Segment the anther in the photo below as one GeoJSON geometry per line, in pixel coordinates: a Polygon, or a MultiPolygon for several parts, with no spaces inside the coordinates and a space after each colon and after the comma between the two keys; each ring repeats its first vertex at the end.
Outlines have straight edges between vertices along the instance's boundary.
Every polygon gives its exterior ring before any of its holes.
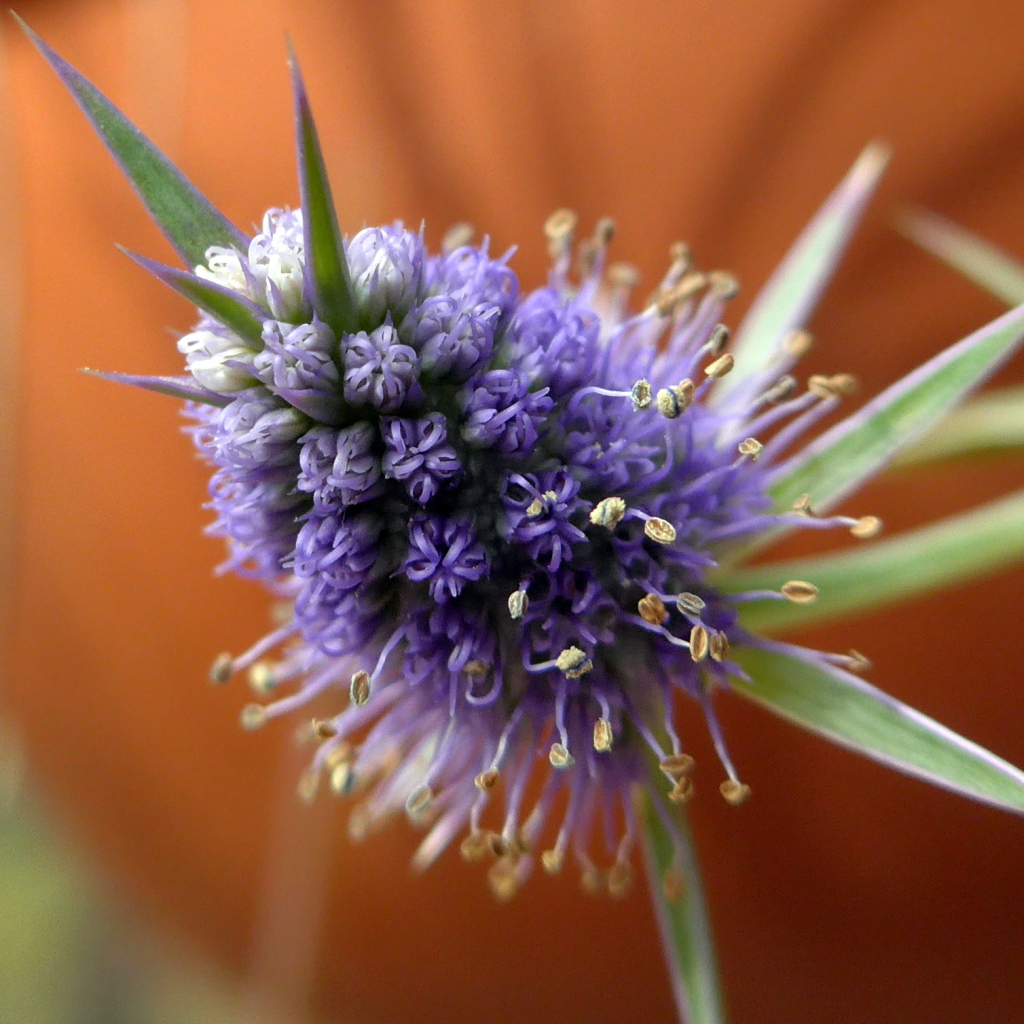
{"type": "Polygon", "coordinates": [[[507,856],[511,848],[509,842],[502,834],[495,832],[486,833],[488,851],[495,857],[502,857],[507,856]]]}
{"type": "Polygon", "coordinates": [[[679,779],[692,773],[695,768],[695,761],[691,755],[684,753],[667,755],[658,763],[661,770],[675,780],[679,779]]]}
{"type": "Polygon", "coordinates": [[[719,323],[714,327],[707,343],[707,349],[711,355],[717,357],[723,353],[731,337],[731,331],[726,325],[719,323]]]}
{"type": "Polygon", "coordinates": [[[798,359],[805,355],[809,351],[813,344],[813,338],[811,334],[804,330],[795,330],[788,335],[784,340],[782,344],[782,349],[785,354],[793,358],[798,359]]]}
{"type": "Polygon", "coordinates": [[[244,706],[240,715],[240,721],[242,728],[248,731],[255,731],[265,725],[268,720],[266,709],[264,706],[256,703],[251,703],[244,706]]]}
{"type": "Polygon", "coordinates": [[[809,582],[797,580],[786,582],[780,589],[784,597],[793,603],[800,604],[807,604],[815,601],[819,593],[818,588],[809,582]]]}
{"type": "Polygon", "coordinates": [[[677,397],[674,391],[667,388],[658,390],[655,402],[658,412],[667,419],[672,419],[676,418],[680,415],[681,411],[677,397]]]}
{"type": "Polygon", "coordinates": [[[508,602],[508,607],[511,618],[515,620],[522,618],[529,606],[529,599],[525,590],[520,589],[509,595],[508,602]]]}
{"type": "Polygon", "coordinates": [[[607,883],[609,893],[613,898],[620,899],[627,895],[632,885],[633,877],[632,868],[628,862],[621,861],[612,866],[608,874],[607,883]]]}
{"type": "Polygon", "coordinates": [[[673,266],[677,266],[683,270],[690,266],[691,256],[689,247],[685,242],[677,241],[670,246],[669,251],[669,257],[673,266]]]}
{"type": "Polygon", "coordinates": [[[727,660],[730,652],[730,647],[727,635],[723,632],[715,631],[710,634],[709,639],[709,652],[713,660],[720,662],[727,660]]]}
{"type": "Polygon", "coordinates": [[[475,831],[466,836],[460,845],[460,853],[465,860],[470,863],[479,863],[486,859],[490,852],[490,846],[488,834],[483,831],[475,831]]]}
{"type": "Polygon", "coordinates": [[[553,875],[557,874],[561,871],[564,860],[563,854],[557,849],[550,849],[542,852],[540,857],[542,865],[546,873],[553,875]]]}
{"type": "Polygon", "coordinates": [[[308,805],[314,802],[319,790],[320,782],[320,775],[317,770],[310,768],[305,771],[301,776],[297,788],[297,795],[302,802],[308,805]]]}
{"type": "Polygon", "coordinates": [[[810,495],[805,493],[801,495],[793,502],[792,509],[799,514],[812,515],[813,511],[811,505],[811,499],[810,495]]]}
{"type": "Polygon", "coordinates": [[[677,804],[684,805],[690,802],[696,793],[696,788],[692,780],[689,776],[682,776],[676,780],[674,785],[668,796],[670,801],[677,804]]]}
{"type": "Polygon", "coordinates": [[[798,389],[798,383],[795,377],[789,375],[785,375],[775,382],[764,394],[765,401],[771,404],[776,404],[790,397],[798,389]]]}
{"type": "Polygon", "coordinates": [[[527,507],[525,511],[526,517],[535,518],[543,512],[544,508],[544,504],[541,499],[537,498],[532,501],[527,507]]]}
{"type": "Polygon", "coordinates": [[[354,788],[355,780],[355,774],[349,762],[343,761],[330,768],[329,783],[331,791],[337,796],[347,795],[354,788]]]}
{"type": "Polygon", "coordinates": [[[861,539],[870,539],[878,535],[882,528],[882,522],[878,517],[872,516],[865,516],[860,518],[857,522],[850,530],[851,534],[856,538],[861,539]]]}
{"type": "Polygon", "coordinates": [[[481,660],[477,659],[473,659],[466,663],[462,670],[465,675],[473,679],[479,679],[485,677],[489,670],[489,666],[481,660]]]}
{"type": "Polygon", "coordinates": [[[337,735],[337,730],[330,720],[313,718],[311,723],[311,727],[315,735],[321,739],[328,739],[337,735]]]}
{"type": "Polygon", "coordinates": [[[603,248],[608,246],[614,237],[616,228],[615,223],[611,218],[603,217],[598,220],[594,230],[593,241],[595,245],[603,248]]]}
{"type": "Polygon", "coordinates": [[[264,661],[258,661],[249,668],[247,676],[250,687],[258,694],[268,695],[278,686],[278,678],[271,663],[264,661]]]}
{"type": "Polygon", "coordinates": [[[506,858],[495,862],[488,871],[488,882],[494,897],[502,902],[507,902],[515,896],[519,887],[519,882],[516,871],[516,862],[511,858],[506,858]]]}
{"type": "Polygon", "coordinates": [[[442,251],[447,254],[467,245],[472,241],[474,230],[471,224],[464,222],[453,224],[445,233],[441,243],[442,251]]]}
{"type": "Polygon", "coordinates": [[[695,662],[701,662],[706,658],[709,651],[709,634],[707,630],[703,625],[697,624],[691,630],[689,639],[691,659],[695,662]]]}
{"type": "Polygon", "coordinates": [[[422,784],[416,787],[409,795],[406,801],[406,808],[407,814],[411,817],[415,817],[423,813],[427,808],[431,802],[434,794],[429,785],[422,784]]]}
{"type": "Polygon", "coordinates": [[[369,833],[371,822],[370,814],[366,807],[362,806],[357,806],[351,813],[348,820],[348,833],[350,838],[356,842],[360,842],[364,840],[369,833]]]}
{"type": "Polygon", "coordinates": [[[669,616],[663,601],[657,594],[647,593],[638,603],[638,610],[641,617],[647,622],[652,625],[658,626],[662,625],[668,620],[669,616]]]}
{"type": "Polygon", "coordinates": [[[585,652],[574,646],[562,650],[555,660],[556,667],[570,679],[578,679],[592,670],[593,664],[585,652]]]}
{"type": "Polygon", "coordinates": [[[613,734],[611,724],[606,718],[601,718],[596,721],[594,726],[593,743],[595,750],[602,753],[611,751],[613,742],[613,734]]]}
{"type": "Polygon", "coordinates": [[[724,799],[732,806],[738,806],[746,802],[750,797],[752,792],[749,786],[733,779],[727,779],[720,784],[720,791],[724,799]]]}
{"type": "Polygon", "coordinates": [[[706,285],[707,279],[704,274],[694,272],[685,274],[677,284],[667,290],[661,292],[656,295],[653,302],[658,314],[663,317],[669,317],[684,302],[695,294],[706,285]]]}
{"type": "Polygon", "coordinates": [[[553,243],[562,241],[571,235],[577,224],[578,219],[576,213],[568,209],[559,209],[552,213],[544,223],[544,233],[548,240],[553,243]]]}
{"type": "Polygon", "coordinates": [[[738,450],[741,455],[750,457],[752,461],[757,461],[763,449],[763,444],[754,438],[747,438],[738,445],[738,450]]]}
{"type": "Polygon", "coordinates": [[[825,398],[838,397],[841,393],[835,385],[833,377],[822,375],[812,375],[808,380],[808,390],[819,398],[825,398]]]}
{"type": "Polygon", "coordinates": [[[631,391],[631,398],[635,412],[646,408],[651,404],[652,396],[652,390],[649,382],[645,379],[640,379],[633,384],[631,391]]]}
{"type": "Polygon", "coordinates": [[[583,891],[588,895],[596,895],[602,891],[602,877],[600,872],[593,866],[589,866],[582,871],[580,880],[583,891]]]}
{"type": "Polygon", "coordinates": [[[628,263],[618,262],[609,266],[607,274],[609,282],[613,287],[630,290],[638,284],[640,275],[636,267],[628,263]]]}
{"type": "Polygon", "coordinates": [[[357,706],[361,706],[366,704],[370,697],[370,678],[369,673],[364,670],[359,670],[352,675],[350,686],[350,698],[353,704],[357,706]]]}
{"type": "Polygon", "coordinates": [[[717,297],[723,300],[729,300],[735,297],[740,291],[739,283],[733,275],[723,271],[711,271],[708,276],[711,289],[717,297]]]}
{"type": "Polygon", "coordinates": [[[494,788],[498,781],[499,777],[499,773],[496,769],[492,768],[478,774],[474,781],[477,788],[484,792],[489,791],[494,788]]]}
{"type": "Polygon", "coordinates": [[[572,767],[575,763],[575,759],[563,744],[556,742],[550,747],[549,754],[549,761],[554,768],[561,769],[567,769],[572,767]]]}
{"type": "Polygon", "coordinates": [[[651,517],[645,521],[644,531],[647,537],[656,542],[665,545],[674,543],[677,536],[676,528],[667,521],[658,517],[651,517]]]}
{"type": "Polygon", "coordinates": [[[704,371],[707,376],[714,379],[720,379],[727,375],[734,367],[734,357],[729,353],[725,353],[706,366],[704,371]]]}
{"type": "Polygon", "coordinates": [[[872,667],[871,661],[862,653],[854,649],[850,649],[846,656],[846,667],[851,671],[857,673],[869,672],[872,667]]]}
{"type": "Polygon", "coordinates": [[[685,892],[685,877],[682,872],[675,868],[669,868],[664,874],[662,879],[663,891],[665,897],[669,902],[674,903],[678,902],[683,896],[685,892]]]}
{"type": "Polygon", "coordinates": [[[689,592],[682,592],[677,596],[676,601],[677,608],[685,614],[698,615],[706,606],[705,601],[697,595],[689,592]]]}
{"type": "Polygon", "coordinates": [[[225,652],[217,656],[212,665],[210,670],[209,677],[211,682],[216,685],[223,685],[229,681],[233,673],[233,659],[231,655],[225,652]]]}
{"type": "Polygon", "coordinates": [[[626,511],[626,504],[621,497],[609,497],[599,501],[589,515],[590,521],[593,525],[601,526],[609,530],[614,529],[622,520],[626,511]]]}

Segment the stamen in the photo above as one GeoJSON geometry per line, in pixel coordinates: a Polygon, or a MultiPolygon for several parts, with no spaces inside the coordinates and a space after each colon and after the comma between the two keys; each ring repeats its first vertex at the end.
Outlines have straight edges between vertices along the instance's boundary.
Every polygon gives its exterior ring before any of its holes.
{"type": "Polygon", "coordinates": [[[450,253],[469,244],[472,240],[475,231],[470,223],[460,222],[451,226],[445,233],[441,242],[442,251],[446,254],[450,253]]]}
{"type": "Polygon", "coordinates": [[[628,862],[620,861],[613,865],[608,874],[607,883],[609,894],[616,899],[624,898],[628,893],[633,883],[633,874],[631,866],[628,862]]]}
{"type": "Polygon", "coordinates": [[[720,379],[727,375],[734,368],[734,357],[729,353],[725,353],[706,366],[704,370],[705,374],[710,378],[715,379],[720,379]]]}
{"type": "Polygon", "coordinates": [[[645,379],[639,379],[633,386],[630,393],[635,412],[650,406],[652,395],[652,390],[649,382],[645,379]]]}
{"type": "Polygon", "coordinates": [[[649,538],[660,544],[667,545],[675,542],[677,535],[675,527],[667,521],[658,517],[645,517],[644,533],[649,538]]]}
{"type": "Polygon", "coordinates": [[[488,871],[488,882],[494,897],[501,902],[507,902],[515,896],[519,888],[518,865],[514,858],[508,857],[495,862],[488,871]]]}
{"type": "Polygon", "coordinates": [[[744,440],[738,446],[738,450],[740,454],[751,459],[751,461],[757,461],[763,449],[763,445],[757,440],[751,437],[744,440]]]}
{"type": "Polygon", "coordinates": [[[234,660],[231,655],[225,652],[217,656],[212,665],[210,670],[209,677],[212,684],[219,685],[226,684],[230,679],[234,670],[234,660]]]}
{"type": "Polygon", "coordinates": [[[311,726],[312,730],[317,737],[321,739],[327,739],[332,738],[338,734],[338,730],[331,720],[313,718],[311,722],[311,726]]]}
{"type": "Polygon", "coordinates": [[[542,865],[546,873],[553,875],[559,874],[562,869],[564,861],[564,852],[554,848],[542,852],[540,857],[542,865]]]}
{"type": "Polygon", "coordinates": [[[731,331],[726,325],[719,323],[714,328],[705,347],[709,355],[716,357],[722,354],[731,338],[731,331]]]}
{"type": "Polygon", "coordinates": [[[258,661],[248,670],[248,681],[251,688],[257,693],[263,695],[268,695],[279,686],[279,680],[272,664],[266,661],[258,661]]]}
{"type": "Polygon", "coordinates": [[[592,670],[593,664],[585,652],[574,646],[562,650],[555,660],[555,665],[568,679],[578,679],[592,670]]]}
{"type": "Polygon", "coordinates": [[[795,512],[809,515],[813,515],[810,495],[805,493],[799,496],[793,503],[792,508],[795,512]]]}
{"type": "Polygon", "coordinates": [[[695,272],[686,274],[674,285],[667,290],[663,290],[656,294],[653,300],[653,306],[660,317],[667,318],[673,314],[678,307],[707,285],[707,277],[703,274],[695,272]]]}
{"type": "Polygon", "coordinates": [[[750,797],[752,792],[749,786],[733,779],[727,779],[720,784],[720,791],[724,799],[732,806],[738,806],[746,802],[750,797]]]}
{"type": "Polygon", "coordinates": [[[776,404],[792,396],[798,387],[798,382],[795,377],[788,375],[784,375],[775,382],[762,396],[762,401],[767,404],[776,404]]]}
{"type": "Polygon", "coordinates": [[[490,768],[480,773],[476,776],[474,781],[477,788],[483,792],[487,792],[494,788],[498,781],[499,777],[499,773],[495,768],[490,768]]]}
{"type": "Polygon", "coordinates": [[[813,375],[808,379],[808,390],[820,398],[848,396],[855,393],[857,385],[855,378],[848,374],[838,374],[833,376],[813,375]]]}
{"type": "Polygon", "coordinates": [[[602,753],[611,751],[613,742],[613,734],[610,721],[606,718],[600,718],[595,722],[594,729],[593,744],[596,751],[602,753]]]}
{"type": "Polygon", "coordinates": [[[460,845],[460,852],[465,861],[471,863],[478,863],[486,860],[490,852],[490,844],[488,834],[482,831],[472,831],[465,837],[460,845]]]}
{"type": "Polygon", "coordinates": [[[314,769],[310,768],[305,771],[301,776],[297,787],[297,793],[300,800],[307,805],[313,803],[319,790],[320,780],[320,773],[314,769]]]}
{"type": "Polygon", "coordinates": [[[508,599],[508,607],[511,618],[515,620],[522,618],[529,606],[529,599],[525,590],[521,589],[512,593],[508,599]]]}
{"type": "Polygon", "coordinates": [[[800,604],[807,604],[815,601],[819,593],[818,588],[812,584],[805,581],[795,580],[785,583],[780,589],[786,599],[793,603],[800,604]]]}
{"type": "Polygon", "coordinates": [[[696,792],[696,788],[692,780],[689,776],[682,776],[676,780],[675,784],[669,794],[669,800],[680,805],[685,805],[693,798],[696,792]]]}
{"type": "Polygon", "coordinates": [[[677,596],[676,601],[677,608],[684,614],[693,615],[699,615],[702,610],[706,607],[705,601],[697,595],[689,592],[682,592],[677,596]]]}
{"type": "Polygon", "coordinates": [[[710,639],[708,631],[703,625],[699,624],[692,627],[690,635],[689,642],[691,657],[693,661],[698,663],[704,660],[708,656],[710,645],[710,639]]]}
{"type": "Polygon", "coordinates": [[[718,662],[722,662],[728,659],[730,651],[729,641],[727,636],[724,632],[716,631],[710,634],[709,639],[709,651],[712,659],[718,662]]]}
{"type": "Polygon", "coordinates": [[[564,770],[572,767],[575,763],[575,759],[564,745],[559,742],[554,742],[549,749],[549,761],[551,765],[557,769],[564,770]]]}
{"type": "Polygon", "coordinates": [[[882,522],[878,517],[872,516],[864,516],[859,519],[854,526],[850,528],[850,532],[856,539],[871,539],[878,535],[882,528],[882,522]]]}
{"type": "Polygon", "coordinates": [[[788,356],[795,360],[802,358],[813,347],[813,336],[805,330],[794,330],[784,340],[782,344],[782,351],[788,356]]]}
{"type": "Polygon", "coordinates": [[[369,673],[364,670],[359,670],[352,675],[350,685],[350,699],[355,706],[363,706],[368,702],[371,693],[370,678],[369,673]]]}
{"type": "Polygon", "coordinates": [[[433,799],[434,794],[430,786],[423,784],[416,787],[409,795],[406,801],[406,810],[408,815],[414,819],[422,815],[426,810],[433,799]]]}
{"type": "Polygon", "coordinates": [[[600,501],[590,513],[589,518],[592,524],[612,530],[621,522],[626,512],[626,504],[621,497],[608,497],[600,501]]]}
{"type": "Polygon", "coordinates": [[[664,603],[659,595],[652,593],[647,593],[638,603],[638,611],[642,618],[650,624],[658,626],[662,625],[668,620],[669,616],[664,603]]]}
{"type": "Polygon", "coordinates": [[[723,271],[713,271],[708,275],[711,288],[720,299],[726,301],[730,300],[738,295],[740,288],[739,283],[733,275],[723,271]]]}
{"type": "Polygon", "coordinates": [[[694,758],[690,755],[685,753],[677,753],[661,758],[659,766],[663,772],[674,780],[677,780],[692,773],[696,766],[694,758]]]}
{"type": "Polygon", "coordinates": [[[558,253],[564,251],[566,240],[571,238],[578,222],[577,214],[571,210],[563,208],[555,211],[546,220],[543,228],[545,236],[558,253]]]}
{"type": "Polygon", "coordinates": [[[267,710],[263,705],[255,703],[251,703],[244,706],[240,715],[240,721],[242,728],[248,731],[256,731],[265,725],[268,720],[267,710]]]}
{"type": "Polygon", "coordinates": [[[695,391],[695,387],[692,381],[685,378],[679,385],[659,390],[656,397],[656,406],[659,413],[667,419],[675,419],[684,412],[692,403],[695,391]]]}
{"type": "Polygon", "coordinates": [[[356,778],[355,773],[350,762],[346,760],[341,760],[331,768],[329,776],[329,783],[331,791],[337,796],[347,795],[354,789],[356,778]]]}

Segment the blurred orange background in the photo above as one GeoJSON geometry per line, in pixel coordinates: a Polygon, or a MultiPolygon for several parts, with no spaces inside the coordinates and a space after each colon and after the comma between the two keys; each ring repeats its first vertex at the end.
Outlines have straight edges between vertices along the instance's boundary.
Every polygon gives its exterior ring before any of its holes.
{"type": "MultiPolygon", "coordinates": [[[[478,871],[451,853],[423,877],[409,872],[416,837],[402,823],[356,847],[345,838],[346,807],[324,800],[309,811],[292,800],[301,761],[287,725],[246,736],[237,726],[242,684],[213,693],[204,682],[214,654],[243,649],[266,628],[268,601],[255,585],[211,574],[221,549],[203,536],[206,473],[183,436],[176,403],[79,375],[79,366],[144,373],[180,372],[172,337],[194,314],[112,248],[115,241],[171,263],[172,253],[43,59],[8,20],[2,25],[5,266],[0,289],[5,367],[5,661],[2,700],[25,737],[33,777],[124,906],[162,932],[186,938],[250,985],[269,1020],[300,1019],[307,1000],[324,1021],[671,1021],[674,1010],[644,889],[620,903],[584,898],[572,877],[536,877],[510,906],[494,904],[478,871]]],[[[880,136],[896,151],[881,191],[812,326],[818,341],[808,371],[856,373],[867,396],[1000,312],[998,305],[898,238],[889,225],[897,202],[923,203],[1024,257],[1024,5],[1014,2],[748,0],[628,3],[599,0],[316,0],[130,0],[53,2],[19,4],[30,24],[139,123],[231,219],[247,230],[268,206],[297,203],[285,35],[293,37],[316,111],[344,231],[397,218],[426,223],[429,241],[463,219],[490,235],[498,252],[519,243],[514,265],[527,285],[540,284],[546,264],[539,226],[553,208],[572,206],[586,226],[605,213],[618,220],[614,257],[634,261],[652,286],[674,239],[686,238],[702,265],[730,268],[744,284],[731,323],[866,141],[880,136]]],[[[1024,1021],[1024,822],[905,779],[725,698],[720,705],[734,756],[757,798],[737,812],[708,796],[693,805],[733,1022],[1024,1021]]],[[[863,649],[875,662],[872,681],[1017,764],[1024,764],[1020,616],[1021,571],[800,637],[813,646],[863,649]]],[[[992,461],[904,474],[857,496],[851,508],[882,515],[892,531],[1005,492],[1024,478],[1020,462],[992,461]]],[[[679,725],[700,756],[710,757],[699,714],[682,709],[679,725]]],[[[1020,357],[999,380],[1024,379],[1020,357]]]]}

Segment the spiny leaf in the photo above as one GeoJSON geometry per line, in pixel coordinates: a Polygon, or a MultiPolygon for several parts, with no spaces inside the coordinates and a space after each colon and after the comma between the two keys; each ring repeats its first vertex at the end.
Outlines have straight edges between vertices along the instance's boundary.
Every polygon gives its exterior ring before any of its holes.
{"type": "Polygon", "coordinates": [[[889,148],[875,141],[865,148],[845,178],[831,194],[791,248],[758,296],[737,332],[732,351],[735,362],[734,371],[717,384],[714,401],[741,401],[749,392],[758,388],[760,378],[770,366],[782,375],[790,361],[784,357],[782,346],[789,333],[805,326],[822,292],[828,283],[889,159],[889,148]]]}
{"type": "Polygon", "coordinates": [[[818,587],[818,598],[810,605],[771,600],[741,605],[741,625],[758,634],[803,627],[865,609],[874,609],[980,576],[1024,557],[1024,490],[973,510],[897,536],[834,554],[800,559],[725,573],[715,579],[715,585],[730,593],[778,589],[789,580],[806,580],[818,587]]]}
{"type": "Polygon", "coordinates": [[[306,271],[317,313],[338,335],[356,328],[356,314],[351,281],[328,178],[313,117],[297,60],[293,52],[290,57],[294,92],[298,161],[306,251],[306,271]]]}
{"type": "Polygon", "coordinates": [[[263,347],[262,333],[263,325],[267,319],[267,313],[254,303],[230,289],[194,274],[163,265],[123,248],[118,248],[163,283],[173,289],[249,343],[252,348],[259,350],[263,347]]]}
{"type": "Polygon", "coordinates": [[[820,654],[775,642],[767,649],[741,647],[734,649],[733,658],[749,673],[750,681],[730,680],[731,689],[806,729],[899,770],[977,800],[1017,813],[1024,813],[1024,772],[848,672],[822,663],[820,654]]]}
{"type": "Polygon", "coordinates": [[[236,247],[246,251],[249,240],[208,202],[168,159],[105,97],[89,82],[57,54],[15,14],[19,24],[69,89],[87,117],[131,182],[150,214],[190,269],[204,262],[206,249],[211,246],[236,247]]]}

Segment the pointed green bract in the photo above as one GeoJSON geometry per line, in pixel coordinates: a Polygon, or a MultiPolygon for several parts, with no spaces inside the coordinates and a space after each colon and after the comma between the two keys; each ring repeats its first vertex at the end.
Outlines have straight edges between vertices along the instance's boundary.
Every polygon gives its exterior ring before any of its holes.
{"type": "Polygon", "coordinates": [[[213,392],[205,388],[189,376],[149,376],[100,371],[86,368],[82,372],[116,383],[123,384],[181,400],[195,402],[222,408],[232,404],[232,397],[213,392]]]}
{"type": "Polygon", "coordinates": [[[897,219],[897,228],[907,237],[988,292],[1012,307],[1024,302],[1024,266],[998,248],[942,217],[927,210],[911,208],[903,211],[897,219]]]}
{"type": "Polygon", "coordinates": [[[685,1024],[725,1024],[725,1016],[710,924],[693,837],[684,808],[670,803],[662,791],[665,787],[659,771],[658,784],[651,787],[652,793],[638,794],[644,826],[644,850],[649,884],[680,1019],[685,1024]],[[684,879],[682,895],[675,902],[667,898],[663,882],[666,871],[680,870],[684,879]],[[661,801],[661,812],[673,822],[674,835],[668,831],[663,818],[653,804],[654,799],[661,801]]]}
{"type": "Polygon", "coordinates": [[[734,371],[717,383],[715,397],[716,403],[762,371],[780,356],[782,343],[792,331],[804,327],[821,293],[827,284],[855,227],[888,161],[889,148],[877,141],[865,148],[846,177],[829,197],[802,233],[758,296],[739,329],[731,349],[735,362],[734,371]]]}
{"type": "Polygon", "coordinates": [[[799,628],[866,609],[871,610],[975,578],[1024,558],[1024,489],[973,510],[903,534],[835,554],[795,560],[729,572],[714,581],[727,592],[778,590],[788,580],[807,580],[820,590],[817,598],[812,604],[793,604],[787,601],[766,600],[739,606],[742,626],[757,634],[799,628]]]}
{"type": "Polygon", "coordinates": [[[882,393],[854,415],[836,425],[779,468],[769,487],[776,509],[787,509],[800,495],[809,494],[815,510],[826,511],[885,466],[901,448],[918,439],[972,390],[980,385],[1013,353],[1024,336],[1024,306],[1008,313],[943,352],[882,393]]]}
{"type": "Polygon", "coordinates": [[[899,468],[926,463],[987,453],[1007,453],[1024,450],[1024,385],[991,390],[981,395],[954,411],[918,442],[905,449],[892,461],[891,468],[899,468]]]}
{"type": "Polygon", "coordinates": [[[118,247],[129,257],[164,283],[234,332],[256,350],[263,349],[262,330],[267,317],[266,313],[253,303],[230,289],[209,280],[190,273],[162,265],[122,247],[118,247]]]}
{"type": "Polygon", "coordinates": [[[192,268],[204,262],[207,248],[215,246],[246,248],[249,241],[202,196],[171,162],[105,96],[57,54],[16,15],[14,15],[23,29],[71,92],[87,117],[131,182],[150,214],[188,266],[192,268]]]}
{"type": "Polygon", "coordinates": [[[317,312],[338,336],[356,329],[356,314],[351,281],[328,178],[315,125],[296,58],[292,52],[291,62],[295,103],[298,161],[306,247],[306,266],[317,312]]]}
{"type": "Polygon", "coordinates": [[[1024,813],[1024,772],[853,675],[822,663],[820,654],[777,643],[770,649],[743,647],[734,649],[732,657],[750,674],[751,682],[731,678],[729,688],[804,728],[904,772],[972,798],[1017,813],[1024,813]]]}

